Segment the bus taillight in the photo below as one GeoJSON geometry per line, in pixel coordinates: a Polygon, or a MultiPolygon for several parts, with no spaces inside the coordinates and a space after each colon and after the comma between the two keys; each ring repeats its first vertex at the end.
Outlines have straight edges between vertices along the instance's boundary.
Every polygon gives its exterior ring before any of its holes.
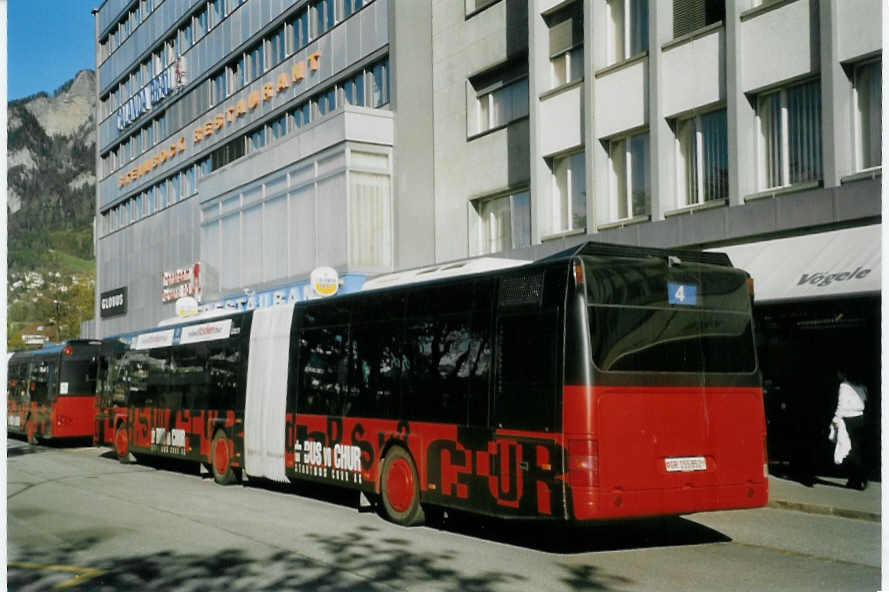
{"type": "Polygon", "coordinates": [[[599,479],[598,442],[594,440],[569,440],[567,448],[568,456],[568,482],[573,487],[599,487],[599,479]]]}
{"type": "Polygon", "coordinates": [[[574,264],[574,271],[575,285],[579,287],[584,284],[584,272],[582,264],[578,262],[574,264]]]}
{"type": "Polygon", "coordinates": [[[62,352],[64,355],[68,355],[69,356],[73,354],[73,349],[70,345],[66,345],[62,352]]]}

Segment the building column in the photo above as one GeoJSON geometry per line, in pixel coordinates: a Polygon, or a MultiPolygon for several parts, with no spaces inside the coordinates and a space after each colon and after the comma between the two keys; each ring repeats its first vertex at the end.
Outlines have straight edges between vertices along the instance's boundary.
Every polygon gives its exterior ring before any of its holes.
{"type": "Polygon", "coordinates": [[[850,129],[850,82],[839,60],[839,49],[837,19],[839,0],[822,0],[819,4],[819,26],[820,52],[822,127],[822,162],[824,187],[839,187],[843,171],[852,171],[854,167],[852,162],[853,152],[848,134],[839,133],[850,129]]]}
{"type": "Polygon", "coordinates": [[[727,147],[729,194],[730,205],[742,205],[745,197],[757,191],[755,138],[756,114],[754,106],[745,94],[742,84],[743,64],[743,53],[740,14],[744,11],[746,4],[738,0],[726,0],[725,33],[725,53],[727,129],[727,147]]]}
{"type": "Polygon", "coordinates": [[[675,208],[675,139],[673,131],[665,119],[662,93],[663,89],[662,76],[663,57],[660,46],[672,39],[673,20],[672,2],[649,2],[648,98],[648,118],[651,153],[650,157],[651,175],[651,221],[664,220],[664,212],[675,208]]]}

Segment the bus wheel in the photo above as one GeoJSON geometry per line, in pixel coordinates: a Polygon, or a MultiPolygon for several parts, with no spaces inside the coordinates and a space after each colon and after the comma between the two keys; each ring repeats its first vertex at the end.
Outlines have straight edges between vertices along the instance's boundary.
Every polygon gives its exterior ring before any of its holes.
{"type": "Polygon", "coordinates": [[[134,457],[129,450],[128,436],[126,426],[124,423],[119,423],[115,431],[114,442],[114,447],[119,461],[123,464],[128,464],[134,462],[134,457]]]}
{"type": "Polygon", "coordinates": [[[381,481],[381,492],[382,504],[385,514],[391,521],[404,526],[410,526],[423,524],[425,516],[419,500],[419,481],[414,463],[408,453],[402,447],[396,446],[389,450],[383,462],[381,481]]]}
{"type": "Polygon", "coordinates": [[[237,473],[231,465],[231,458],[229,442],[224,432],[220,430],[215,434],[211,444],[210,452],[211,468],[216,483],[223,485],[227,485],[234,484],[237,480],[237,473]]]}

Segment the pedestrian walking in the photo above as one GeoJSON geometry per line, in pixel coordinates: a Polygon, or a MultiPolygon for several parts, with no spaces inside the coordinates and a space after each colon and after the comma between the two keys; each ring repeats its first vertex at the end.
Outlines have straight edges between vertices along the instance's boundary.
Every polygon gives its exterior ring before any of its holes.
{"type": "Polygon", "coordinates": [[[852,382],[843,371],[838,371],[839,382],[837,406],[830,428],[830,440],[836,443],[834,454],[834,463],[845,465],[848,475],[847,487],[862,490],[867,487],[867,476],[864,460],[865,421],[864,416],[867,400],[867,390],[865,386],[852,382]]]}

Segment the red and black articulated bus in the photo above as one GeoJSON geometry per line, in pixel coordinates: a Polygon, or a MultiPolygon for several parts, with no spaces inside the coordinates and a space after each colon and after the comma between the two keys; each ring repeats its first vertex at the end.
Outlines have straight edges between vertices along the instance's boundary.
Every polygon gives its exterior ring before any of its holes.
{"type": "Polygon", "coordinates": [[[106,422],[118,455],[124,462],[140,455],[173,456],[206,464],[219,484],[233,483],[244,475],[284,482],[307,480],[357,489],[376,501],[389,520],[406,525],[422,523],[427,507],[454,508],[501,517],[584,521],[679,514],[766,505],[767,497],[764,412],[751,317],[752,283],[721,254],[586,244],[524,266],[273,307],[148,331],[133,337],[125,351],[110,364],[106,422]]]}
{"type": "Polygon", "coordinates": [[[94,427],[96,384],[101,342],[96,340],[72,340],[57,344],[48,344],[40,349],[12,352],[8,359],[7,410],[8,433],[27,436],[28,441],[85,438],[92,438],[94,427]]]}

